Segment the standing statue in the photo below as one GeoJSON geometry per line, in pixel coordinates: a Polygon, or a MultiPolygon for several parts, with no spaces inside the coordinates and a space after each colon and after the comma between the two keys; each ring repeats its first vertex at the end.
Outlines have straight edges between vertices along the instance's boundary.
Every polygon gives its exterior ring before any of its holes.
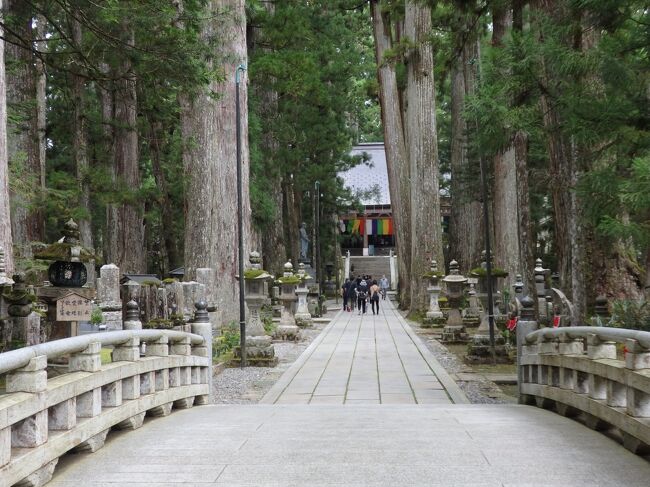
{"type": "Polygon", "coordinates": [[[308,252],[309,244],[309,239],[308,234],[306,228],[306,224],[303,222],[300,227],[300,261],[306,261],[308,252]]]}

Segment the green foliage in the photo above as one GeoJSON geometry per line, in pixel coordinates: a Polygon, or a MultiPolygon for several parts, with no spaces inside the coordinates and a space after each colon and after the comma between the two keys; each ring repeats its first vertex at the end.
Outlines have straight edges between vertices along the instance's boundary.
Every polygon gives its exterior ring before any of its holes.
{"type": "MultiPolygon", "coordinates": [[[[470,270],[470,275],[476,277],[487,277],[487,270],[482,267],[478,267],[470,270]]],[[[492,277],[499,278],[503,278],[508,276],[508,272],[503,269],[497,268],[492,268],[491,273],[492,277]]]]}
{"type": "Polygon", "coordinates": [[[102,310],[98,307],[94,307],[91,313],[90,322],[93,325],[99,325],[103,323],[104,322],[104,318],[102,312],[102,310]]]}
{"type": "Polygon", "coordinates": [[[235,347],[239,346],[240,340],[240,336],[238,324],[235,322],[231,322],[222,328],[221,336],[217,337],[213,340],[213,357],[220,357],[229,356],[235,347]]]}
{"type": "Polygon", "coordinates": [[[648,302],[644,300],[617,300],[612,302],[612,316],[610,321],[604,325],[618,328],[622,328],[646,331],[650,331],[650,306],[648,302]]]}

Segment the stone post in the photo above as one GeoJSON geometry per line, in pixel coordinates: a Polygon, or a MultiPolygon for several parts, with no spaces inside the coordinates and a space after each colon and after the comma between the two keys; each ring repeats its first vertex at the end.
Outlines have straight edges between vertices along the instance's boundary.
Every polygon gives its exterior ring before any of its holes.
{"type": "Polygon", "coordinates": [[[100,267],[100,276],[97,280],[97,289],[98,305],[102,312],[103,322],[107,331],[123,329],[122,310],[122,302],[120,296],[120,270],[115,264],[108,264],[100,267]]]}
{"type": "Polygon", "coordinates": [[[209,316],[213,329],[217,330],[221,328],[221,324],[219,320],[217,301],[215,293],[216,285],[216,273],[214,269],[210,268],[196,268],[196,281],[204,287],[203,290],[209,316]]]}
{"type": "Polygon", "coordinates": [[[397,290],[399,281],[397,261],[397,256],[391,249],[389,258],[390,272],[390,287],[391,291],[397,290]]]}
{"type": "Polygon", "coordinates": [[[300,263],[297,275],[300,279],[300,281],[296,288],[295,292],[298,298],[297,308],[295,314],[295,321],[297,325],[302,328],[308,328],[313,326],[312,316],[308,308],[307,298],[309,291],[306,284],[306,281],[311,278],[305,271],[305,267],[303,263],[300,263]]]}
{"type": "Polygon", "coordinates": [[[212,391],[212,339],[213,341],[212,329],[207,308],[207,303],[204,301],[198,301],[195,305],[195,310],[194,319],[191,325],[192,333],[202,336],[204,340],[201,346],[192,347],[192,354],[209,358],[209,366],[203,375],[209,387],[209,394],[204,396],[197,396],[194,404],[201,405],[209,404],[212,391]]]}
{"type": "Polygon", "coordinates": [[[138,330],[142,329],[142,324],[140,320],[139,313],[139,308],[137,302],[132,300],[127,303],[126,308],[126,318],[124,322],[123,326],[125,330],[138,330]]]}
{"type": "MultiPolygon", "coordinates": [[[[634,417],[650,417],[650,395],[643,391],[634,387],[634,384],[628,384],[626,389],[626,401],[628,414],[634,417]]],[[[625,360],[627,369],[636,370],[645,370],[650,369],[650,350],[646,349],[640,345],[638,341],[631,339],[627,339],[625,345],[625,360]]]]}
{"type": "MultiPolygon", "coordinates": [[[[32,358],[26,366],[13,371],[7,375],[6,392],[17,392],[40,393],[45,392],[47,388],[47,357],[43,355],[32,358]]],[[[11,426],[10,430],[11,440],[11,448],[32,448],[44,444],[48,439],[48,409],[38,412],[11,426]]],[[[4,433],[5,438],[9,433],[4,433]]],[[[7,430],[2,430],[1,434],[7,430]]]]}
{"type": "Polygon", "coordinates": [[[13,276],[14,286],[12,291],[7,299],[9,303],[7,311],[12,323],[12,339],[22,343],[26,346],[37,345],[40,341],[40,315],[32,311],[32,304],[33,296],[26,287],[24,274],[20,273],[13,276]]]}
{"type": "Polygon", "coordinates": [[[527,346],[525,341],[525,337],[532,332],[538,329],[538,324],[535,318],[534,301],[530,296],[526,296],[521,299],[521,308],[520,317],[516,327],[517,349],[517,364],[519,404],[528,404],[521,391],[521,385],[530,379],[524,375],[523,367],[521,364],[521,360],[526,350],[527,346]]]}

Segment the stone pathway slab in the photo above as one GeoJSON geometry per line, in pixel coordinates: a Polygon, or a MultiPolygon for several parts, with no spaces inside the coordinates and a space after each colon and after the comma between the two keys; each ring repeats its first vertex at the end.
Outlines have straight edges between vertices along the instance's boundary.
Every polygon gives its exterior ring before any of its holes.
{"type": "Polygon", "coordinates": [[[468,403],[467,398],[397,311],[390,300],[381,301],[379,315],[373,315],[369,310],[365,315],[340,311],[328,326],[264,397],[261,402],[267,404],[304,404],[306,395],[310,395],[309,404],[323,404],[323,396],[343,397],[343,404],[413,404],[468,403]]]}

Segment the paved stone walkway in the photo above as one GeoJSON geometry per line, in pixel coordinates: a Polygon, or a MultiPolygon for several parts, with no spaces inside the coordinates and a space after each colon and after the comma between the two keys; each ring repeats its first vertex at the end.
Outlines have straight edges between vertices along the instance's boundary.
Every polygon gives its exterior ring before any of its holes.
{"type": "Polygon", "coordinates": [[[49,487],[179,487],[183,486],[276,487],[542,487],[648,487],[650,477],[650,464],[603,435],[552,412],[527,406],[495,405],[212,405],[177,411],[164,418],[151,418],[139,431],[112,433],[104,448],[93,454],[69,456],[63,459],[49,487]]]}
{"type": "Polygon", "coordinates": [[[444,404],[468,402],[465,396],[397,311],[390,300],[380,301],[380,313],[374,316],[369,310],[364,316],[355,312],[340,312],[332,322],[263,398],[261,403],[272,404],[444,404]]]}
{"type": "Polygon", "coordinates": [[[179,487],[183,486],[276,487],[586,487],[648,487],[650,476],[650,463],[628,451],[614,441],[571,420],[545,410],[519,405],[468,405],[463,394],[389,302],[383,302],[380,316],[340,313],[264,398],[265,405],[212,405],[177,411],[164,418],[151,418],[137,431],[112,433],[104,448],[91,455],[68,455],[62,459],[49,487],[179,487]]]}

